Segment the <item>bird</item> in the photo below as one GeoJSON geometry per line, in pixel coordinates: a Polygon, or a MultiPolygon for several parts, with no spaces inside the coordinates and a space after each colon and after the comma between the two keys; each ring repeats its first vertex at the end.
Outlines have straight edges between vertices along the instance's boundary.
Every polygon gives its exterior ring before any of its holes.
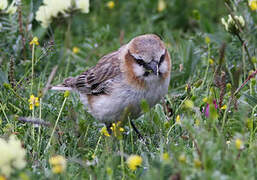
{"type": "MultiPolygon", "coordinates": [[[[108,131],[110,134],[112,124],[121,120],[124,111],[128,110],[131,118],[134,119],[141,115],[141,105],[142,99],[146,101],[151,108],[156,104],[167,94],[170,81],[171,67],[171,60],[170,55],[164,43],[158,35],[152,34],[144,34],[135,37],[126,44],[122,46],[117,50],[102,57],[97,64],[76,77],[72,77],[66,78],[62,84],[52,87],[51,90],[71,90],[79,93],[81,102],[83,103],[87,111],[98,121],[105,124],[108,131]]],[[[130,122],[133,128],[140,137],[142,136],[131,120],[130,122]]]]}

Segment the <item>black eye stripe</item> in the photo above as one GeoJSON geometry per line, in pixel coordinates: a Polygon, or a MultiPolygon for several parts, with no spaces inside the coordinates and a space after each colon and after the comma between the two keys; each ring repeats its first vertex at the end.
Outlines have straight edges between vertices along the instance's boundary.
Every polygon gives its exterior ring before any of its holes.
{"type": "Polygon", "coordinates": [[[138,59],[134,58],[137,63],[142,66],[145,66],[147,64],[142,60],[144,59],[138,59]]]}
{"type": "Polygon", "coordinates": [[[160,67],[161,63],[164,61],[166,54],[166,50],[165,52],[160,58],[160,60],[158,64],[160,67]]]}

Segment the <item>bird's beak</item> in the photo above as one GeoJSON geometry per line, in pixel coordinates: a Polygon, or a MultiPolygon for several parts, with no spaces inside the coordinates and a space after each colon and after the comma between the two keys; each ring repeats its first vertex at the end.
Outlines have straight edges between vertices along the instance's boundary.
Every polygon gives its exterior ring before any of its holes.
{"type": "Polygon", "coordinates": [[[151,62],[147,64],[146,69],[153,72],[154,74],[158,76],[159,75],[159,71],[158,64],[157,62],[152,60],[151,62]]]}

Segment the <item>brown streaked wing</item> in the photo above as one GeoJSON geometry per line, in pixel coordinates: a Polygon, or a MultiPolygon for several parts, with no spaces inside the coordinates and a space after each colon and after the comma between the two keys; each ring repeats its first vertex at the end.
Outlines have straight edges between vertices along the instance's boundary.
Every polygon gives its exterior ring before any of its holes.
{"type": "Polygon", "coordinates": [[[104,94],[108,94],[109,91],[112,83],[112,79],[114,78],[121,73],[120,68],[119,51],[115,51],[115,52],[109,54],[105,56],[100,59],[96,66],[89,69],[79,76],[77,77],[75,85],[76,89],[82,93],[95,95],[104,94]]]}

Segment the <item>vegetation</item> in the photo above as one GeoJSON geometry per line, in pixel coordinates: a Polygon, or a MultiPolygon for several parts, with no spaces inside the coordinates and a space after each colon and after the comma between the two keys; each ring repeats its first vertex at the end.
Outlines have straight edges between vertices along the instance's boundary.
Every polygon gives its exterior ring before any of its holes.
{"type": "Polygon", "coordinates": [[[257,94],[256,76],[257,72],[257,25],[257,0],[245,0],[150,0],[111,1],[105,0],[65,0],[13,1],[0,0],[0,7],[0,179],[142,179],[257,179],[257,94]],[[128,122],[123,128],[116,124],[112,127],[117,132],[110,136],[103,125],[86,112],[76,93],[49,91],[49,85],[61,83],[65,77],[76,76],[97,63],[100,57],[117,49],[135,36],[152,32],[162,37],[172,58],[172,68],[169,92],[163,101],[150,109],[146,103],[142,102],[143,115],[137,119],[133,120],[144,137],[145,141],[138,139],[128,122]]]}

